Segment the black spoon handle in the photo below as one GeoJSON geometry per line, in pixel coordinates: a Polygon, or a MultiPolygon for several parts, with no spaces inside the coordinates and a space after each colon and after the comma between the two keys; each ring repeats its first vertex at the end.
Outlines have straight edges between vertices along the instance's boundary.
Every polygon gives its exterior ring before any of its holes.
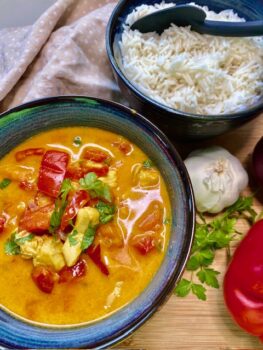
{"type": "Polygon", "coordinates": [[[207,34],[221,36],[237,37],[252,36],[258,36],[263,35],[263,20],[254,21],[248,22],[226,22],[205,20],[203,23],[193,21],[191,24],[192,29],[202,34],[207,34]]]}

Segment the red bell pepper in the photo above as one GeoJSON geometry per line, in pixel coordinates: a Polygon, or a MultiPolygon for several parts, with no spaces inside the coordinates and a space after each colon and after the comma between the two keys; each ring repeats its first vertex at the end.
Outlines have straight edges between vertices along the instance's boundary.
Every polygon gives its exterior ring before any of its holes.
{"type": "Polygon", "coordinates": [[[263,219],[254,224],[237,248],[229,265],[224,278],[224,294],[225,302],[233,318],[243,329],[252,334],[260,337],[263,341],[263,219]]]}
{"type": "Polygon", "coordinates": [[[38,266],[33,268],[31,275],[33,280],[39,289],[44,292],[50,294],[52,291],[55,283],[57,279],[57,275],[56,274],[51,268],[42,266],[38,266]]]}
{"type": "Polygon", "coordinates": [[[69,154],[59,151],[54,150],[50,150],[45,153],[42,160],[39,172],[38,185],[38,189],[42,192],[49,196],[57,198],[59,194],[60,188],[65,176],[67,167],[69,160],[69,154]]]}
{"type": "Polygon", "coordinates": [[[86,273],[86,261],[82,259],[83,260],[78,261],[75,265],[71,267],[67,267],[65,266],[59,273],[59,283],[62,283],[69,282],[78,278],[83,277],[86,273]]]}
{"type": "Polygon", "coordinates": [[[91,245],[86,251],[86,252],[95,264],[101,271],[101,272],[107,276],[109,275],[109,271],[108,268],[104,263],[101,258],[101,249],[100,244],[96,245],[97,246],[91,245]]]}
{"type": "Polygon", "coordinates": [[[16,152],[15,157],[17,161],[21,161],[25,159],[26,157],[35,155],[39,156],[44,154],[45,150],[44,148],[30,148],[28,149],[16,152]]]}
{"type": "Polygon", "coordinates": [[[6,222],[6,218],[2,215],[0,215],[0,233],[2,233],[4,229],[4,226],[6,222]]]}
{"type": "Polygon", "coordinates": [[[48,204],[48,205],[32,210],[27,209],[24,215],[21,219],[19,223],[19,227],[20,229],[25,230],[29,232],[33,232],[37,234],[42,234],[49,230],[50,223],[50,219],[55,207],[54,204],[48,204]]]}
{"type": "Polygon", "coordinates": [[[60,229],[63,231],[69,224],[70,220],[72,220],[77,214],[79,209],[85,206],[87,202],[88,202],[90,198],[87,192],[83,190],[78,190],[80,191],[75,192],[71,199],[69,200],[69,204],[67,205],[61,221],[60,229]]]}
{"type": "Polygon", "coordinates": [[[109,159],[109,156],[107,154],[100,150],[94,149],[86,149],[84,152],[83,158],[86,159],[96,162],[101,163],[99,162],[103,162],[108,159],[109,159]]]}
{"type": "Polygon", "coordinates": [[[137,249],[138,252],[143,255],[146,255],[155,248],[155,241],[153,237],[149,235],[146,236],[136,237],[135,236],[132,242],[132,246],[137,249]]]}

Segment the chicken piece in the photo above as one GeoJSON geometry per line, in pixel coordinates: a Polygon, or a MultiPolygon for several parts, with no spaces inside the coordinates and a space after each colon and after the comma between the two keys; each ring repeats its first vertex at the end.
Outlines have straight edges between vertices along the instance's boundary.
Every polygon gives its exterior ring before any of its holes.
{"type": "Polygon", "coordinates": [[[113,188],[117,187],[117,171],[116,169],[112,169],[108,172],[107,176],[101,177],[99,177],[99,180],[103,181],[104,183],[108,184],[109,187],[113,188]]]}
{"type": "Polygon", "coordinates": [[[64,257],[62,251],[63,245],[61,241],[60,240],[56,240],[52,237],[45,237],[42,244],[39,247],[36,255],[33,259],[33,265],[36,266],[42,265],[46,266],[50,266],[54,268],[56,270],[54,271],[59,271],[65,266],[65,262],[64,257]]]}
{"type": "Polygon", "coordinates": [[[25,181],[33,181],[35,180],[37,175],[35,170],[33,168],[24,166],[16,165],[13,165],[9,166],[5,166],[0,168],[2,176],[7,178],[13,181],[20,181],[18,182],[25,181]]]}
{"type": "Polygon", "coordinates": [[[139,171],[138,177],[139,185],[142,187],[153,187],[157,185],[158,185],[160,179],[157,171],[151,168],[149,169],[141,168],[140,173],[139,171]]]}
{"type": "Polygon", "coordinates": [[[71,267],[76,263],[82,251],[81,246],[82,241],[85,233],[89,226],[94,227],[99,224],[99,212],[97,209],[90,207],[84,207],[86,208],[81,208],[78,212],[76,220],[75,229],[77,233],[74,237],[75,243],[74,245],[70,244],[69,234],[63,246],[63,254],[66,261],[67,266],[71,267]]]}
{"type": "Polygon", "coordinates": [[[63,256],[62,251],[63,244],[59,241],[55,241],[53,237],[43,236],[34,236],[33,239],[22,242],[18,240],[29,235],[30,233],[24,230],[16,234],[16,243],[20,246],[21,257],[25,259],[33,259],[33,265],[37,266],[41,265],[53,267],[56,271],[60,271],[65,265],[65,261],[63,256]]]}

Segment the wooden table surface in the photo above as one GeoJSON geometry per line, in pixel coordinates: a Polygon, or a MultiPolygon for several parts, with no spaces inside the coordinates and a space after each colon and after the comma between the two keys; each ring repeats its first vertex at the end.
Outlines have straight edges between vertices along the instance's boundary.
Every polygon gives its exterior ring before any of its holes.
{"type": "MultiPolygon", "coordinates": [[[[172,295],[166,304],[141,328],[130,338],[123,342],[118,348],[125,349],[144,349],[159,350],[163,349],[194,350],[254,350],[263,349],[263,345],[256,338],[249,335],[239,329],[232,321],[228,315],[225,308],[222,295],[222,289],[213,289],[208,287],[207,302],[200,301],[193,296],[188,296],[184,298],[178,298],[172,295]]],[[[183,159],[190,150],[199,147],[210,145],[220,145],[226,148],[233,154],[237,156],[245,166],[249,173],[251,173],[250,166],[251,154],[256,143],[263,135],[263,114],[251,122],[234,131],[210,141],[200,142],[189,146],[176,145],[183,159]]],[[[226,267],[225,251],[219,251],[215,258],[214,268],[222,272],[221,277],[221,281],[226,267]]],[[[263,201],[255,200],[255,209],[258,211],[262,210],[263,201]]],[[[252,191],[249,187],[246,192],[252,191]]]]}

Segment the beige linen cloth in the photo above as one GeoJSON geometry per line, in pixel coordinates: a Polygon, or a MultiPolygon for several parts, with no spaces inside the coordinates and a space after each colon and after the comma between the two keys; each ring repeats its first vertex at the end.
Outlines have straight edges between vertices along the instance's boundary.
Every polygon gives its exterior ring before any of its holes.
{"type": "Polygon", "coordinates": [[[58,0],[31,26],[16,28],[8,28],[0,30],[0,112],[24,102],[48,96],[78,94],[118,100],[120,96],[118,88],[113,79],[105,48],[105,29],[111,13],[116,3],[111,0],[58,0]]]}

